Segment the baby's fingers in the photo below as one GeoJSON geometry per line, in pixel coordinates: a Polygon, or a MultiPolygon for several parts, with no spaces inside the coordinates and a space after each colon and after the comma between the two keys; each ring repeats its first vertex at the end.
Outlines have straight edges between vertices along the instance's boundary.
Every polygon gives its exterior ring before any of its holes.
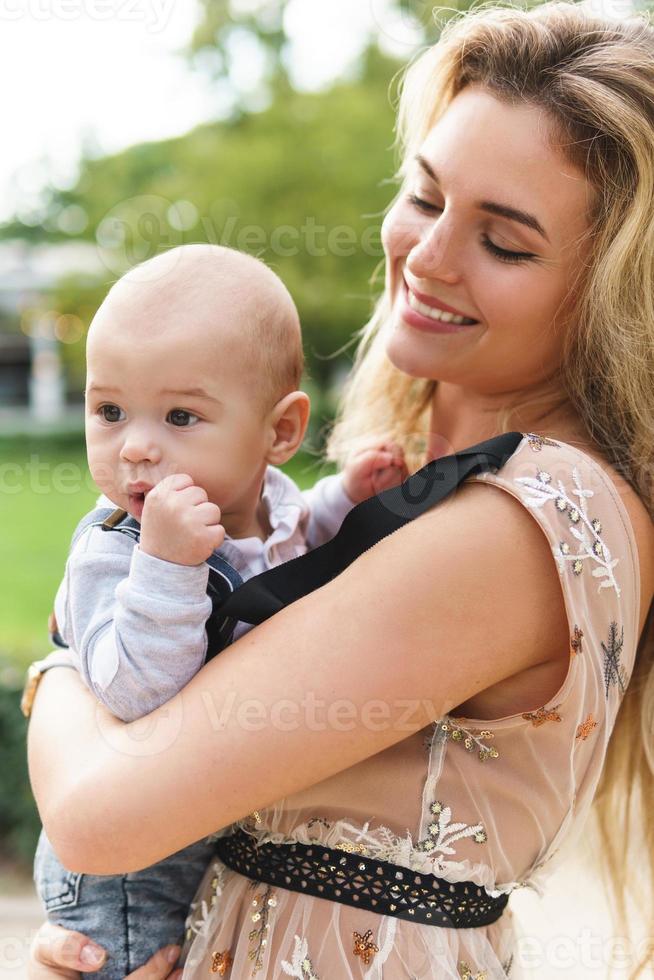
{"type": "Polygon", "coordinates": [[[206,526],[216,525],[220,524],[221,518],[221,511],[218,506],[208,501],[197,503],[195,513],[201,520],[206,526]]]}
{"type": "Polygon", "coordinates": [[[405,467],[390,466],[375,471],[372,476],[373,487],[376,495],[384,490],[400,485],[407,478],[408,474],[405,467]]]}
{"type": "Polygon", "coordinates": [[[356,468],[360,473],[368,475],[377,470],[385,468],[391,465],[393,460],[393,454],[387,451],[376,448],[364,451],[358,457],[356,461],[356,468]]]}
{"type": "Polygon", "coordinates": [[[404,464],[405,457],[403,447],[398,443],[392,442],[384,445],[383,449],[387,452],[391,454],[393,466],[394,465],[400,466],[404,464]]]}
{"type": "Polygon", "coordinates": [[[185,473],[175,473],[163,478],[155,487],[158,493],[166,491],[181,491],[194,485],[193,477],[185,473]]]}

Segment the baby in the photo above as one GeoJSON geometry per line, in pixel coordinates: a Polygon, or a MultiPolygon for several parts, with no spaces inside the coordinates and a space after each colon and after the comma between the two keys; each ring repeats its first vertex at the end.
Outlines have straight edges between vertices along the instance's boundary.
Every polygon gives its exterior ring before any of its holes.
{"type": "MultiPolygon", "coordinates": [[[[211,656],[252,627],[220,617],[220,599],[248,578],[317,546],[335,535],[350,507],[408,476],[400,448],[379,438],[357,451],[341,474],[324,478],[304,494],[280,469],[301,447],[309,417],[309,397],[298,389],[304,364],[298,312],[282,282],[259,260],[219,246],[187,245],[162,254],[133,269],[113,286],[92,321],[87,340],[86,433],[89,469],[102,494],[95,510],[78,524],[55,602],[57,640],[70,647],[81,676],[100,701],[116,716],[128,722],[147,714],[177,693],[211,656]]],[[[43,832],[35,856],[35,881],[50,920],[86,934],[110,952],[107,962],[95,976],[119,980],[143,963],[159,947],[181,940],[187,909],[214,850],[215,834],[140,872],[106,877],[74,873],[62,867],[43,832]]]]}

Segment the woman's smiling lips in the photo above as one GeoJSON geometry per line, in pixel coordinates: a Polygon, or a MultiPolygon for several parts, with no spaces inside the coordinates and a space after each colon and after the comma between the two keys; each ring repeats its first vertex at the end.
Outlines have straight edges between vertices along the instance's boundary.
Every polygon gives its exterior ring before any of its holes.
{"type": "Polygon", "coordinates": [[[437,310],[446,304],[441,304],[432,298],[411,289],[403,278],[400,300],[400,315],[405,322],[416,328],[427,332],[446,333],[459,333],[477,325],[478,320],[471,324],[458,324],[436,319],[432,316],[415,308],[415,304],[419,303],[437,310]],[[410,303],[410,293],[414,306],[410,303]]]}

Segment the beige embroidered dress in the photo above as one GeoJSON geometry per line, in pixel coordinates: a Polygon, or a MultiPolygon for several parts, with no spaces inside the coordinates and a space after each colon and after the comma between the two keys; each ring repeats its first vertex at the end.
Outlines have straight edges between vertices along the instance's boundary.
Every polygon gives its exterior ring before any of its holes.
{"type": "MultiPolygon", "coordinates": [[[[502,469],[468,478],[504,489],[522,503],[546,535],[558,568],[569,623],[570,655],[568,674],[553,698],[535,710],[491,720],[446,716],[414,735],[347,770],[240,821],[238,825],[262,841],[316,843],[437,875],[450,881],[471,880],[497,895],[527,885],[541,893],[561,843],[579,833],[596,787],[612,726],[633,666],[637,642],[640,584],[636,543],[627,512],[609,475],[591,457],[570,445],[527,434],[502,469]]],[[[390,980],[503,980],[514,975],[511,907],[491,926],[457,929],[420,924],[248,880],[216,859],[208,869],[188,916],[184,980],[213,976],[278,980],[286,977],[350,980],[363,977],[390,980]]]]}

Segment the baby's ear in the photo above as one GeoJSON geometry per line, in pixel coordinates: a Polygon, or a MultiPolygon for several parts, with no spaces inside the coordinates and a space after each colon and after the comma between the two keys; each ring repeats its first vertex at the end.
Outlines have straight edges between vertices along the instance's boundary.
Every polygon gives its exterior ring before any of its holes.
{"type": "Polygon", "coordinates": [[[271,440],[266,458],[270,464],[279,466],[286,462],[299,450],[304,438],[309,419],[310,409],[310,400],[308,395],[301,391],[294,391],[283,397],[272,409],[270,415],[270,428],[271,440]]]}

